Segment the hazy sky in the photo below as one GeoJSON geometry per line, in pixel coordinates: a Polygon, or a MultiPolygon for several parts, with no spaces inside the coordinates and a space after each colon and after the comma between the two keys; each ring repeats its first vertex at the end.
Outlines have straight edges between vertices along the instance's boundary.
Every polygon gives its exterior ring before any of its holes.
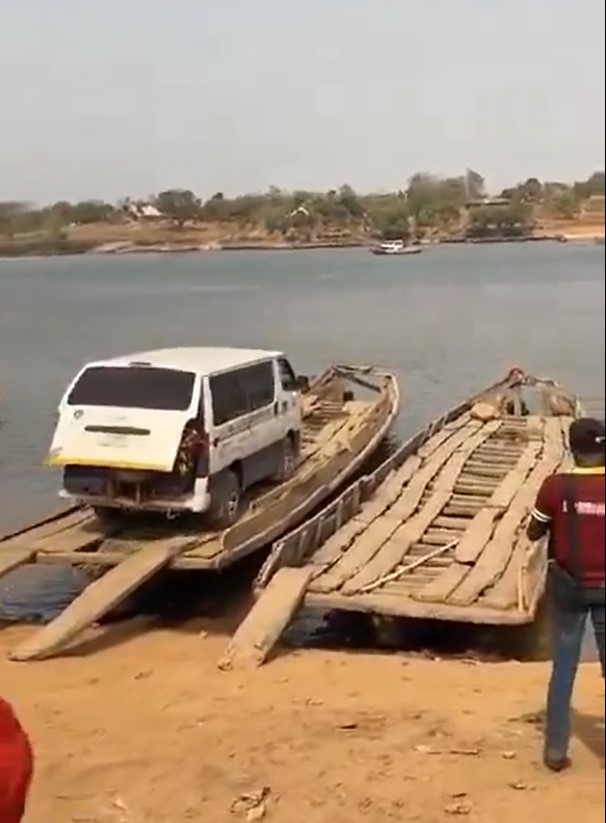
{"type": "Polygon", "coordinates": [[[579,179],[604,166],[604,3],[596,0],[249,0],[0,0],[0,200],[138,196],[169,187],[191,187],[201,195],[266,189],[271,183],[288,188],[332,188],[346,182],[361,190],[402,187],[416,169],[454,175],[470,166],[483,173],[492,189],[533,174],[545,179],[579,179]]]}

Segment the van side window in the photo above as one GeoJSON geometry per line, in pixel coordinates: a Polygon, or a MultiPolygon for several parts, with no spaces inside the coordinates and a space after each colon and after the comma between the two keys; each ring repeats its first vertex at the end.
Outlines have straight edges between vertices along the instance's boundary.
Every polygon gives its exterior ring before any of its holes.
{"type": "Polygon", "coordinates": [[[248,402],[248,411],[251,412],[266,407],[274,403],[275,397],[275,386],[273,364],[270,362],[264,362],[242,369],[239,373],[244,384],[248,402]]]}
{"type": "Polygon", "coordinates": [[[278,358],[278,366],[281,384],[284,391],[295,391],[297,388],[297,383],[294,371],[286,358],[278,358]]]}
{"type": "Polygon", "coordinates": [[[275,399],[275,391],[273,367],[272,362],[264,362],[223,374],[211,376],[209,380],[212,398],[214,425],[220,425],[257,410],[271,405],[275,399]]]}
{"type": "Polygon", "coordinates": [[[228,373],[211,376],[209,380],[213,405],[213,419],[215,425],[220,425],[247,413],[247,401],[244,389],[237,372],[228,372],[228,373]]]}

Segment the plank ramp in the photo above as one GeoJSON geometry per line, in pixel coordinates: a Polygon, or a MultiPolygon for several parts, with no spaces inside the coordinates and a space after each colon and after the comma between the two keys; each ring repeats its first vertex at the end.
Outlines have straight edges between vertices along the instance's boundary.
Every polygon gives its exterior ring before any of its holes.
{"type": "Polygon", "coordinates": [[[72,640],[80,633],[102,617],[162,568],[169,564],[180,545],[163,540],[156,543],[150,543],[113,568],[105,575],[92,583],[53,621],[9,653],[10,659],[17,661],[39,660],[52,656],[72,640]]]}
{"type": "Polygon", "coordinates": [[[243,622],[236,631],[218,665],[223,669],[231,669],[237,667],[258,667],[265,661],[302,602],[312,571],[310,566],[295,568],[282,568],[274,576],[243,622]]]}

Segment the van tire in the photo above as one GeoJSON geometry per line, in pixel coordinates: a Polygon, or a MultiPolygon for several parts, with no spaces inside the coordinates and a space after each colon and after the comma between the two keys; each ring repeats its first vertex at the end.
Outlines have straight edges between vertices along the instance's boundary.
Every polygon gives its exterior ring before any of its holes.
{"type": "Polygon", "coordinates": [[[241,485],[237,474],[233,471],[229,470],[221,477],[211,495],[211,504],[208,513],[208,518],[212,525],[221,529],[228,528],[236,522],[240,513],[241,493],[241,485]]]}
{"type": "Polygon", "coordinates": [[[298,459],[298,452],[295,446],[293,437],[287,436],[281,444],[280,459],[278,470],[273,476],[273,481],[277,483],[284,483],[293,476],[297,469],[298,459]]]}

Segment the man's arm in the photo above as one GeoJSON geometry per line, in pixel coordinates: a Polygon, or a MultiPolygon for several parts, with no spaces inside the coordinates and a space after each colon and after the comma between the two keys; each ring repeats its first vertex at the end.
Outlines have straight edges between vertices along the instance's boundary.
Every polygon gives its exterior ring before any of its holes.
{"type": "Polygon", "coordinates": [[[549,532],[554,512],[553,495],[553,476],[545,479],[538,493],[536,501],[528,524],[526,533],[529,540],[533,542],[537,541],[543,537],[549,532]]]}

